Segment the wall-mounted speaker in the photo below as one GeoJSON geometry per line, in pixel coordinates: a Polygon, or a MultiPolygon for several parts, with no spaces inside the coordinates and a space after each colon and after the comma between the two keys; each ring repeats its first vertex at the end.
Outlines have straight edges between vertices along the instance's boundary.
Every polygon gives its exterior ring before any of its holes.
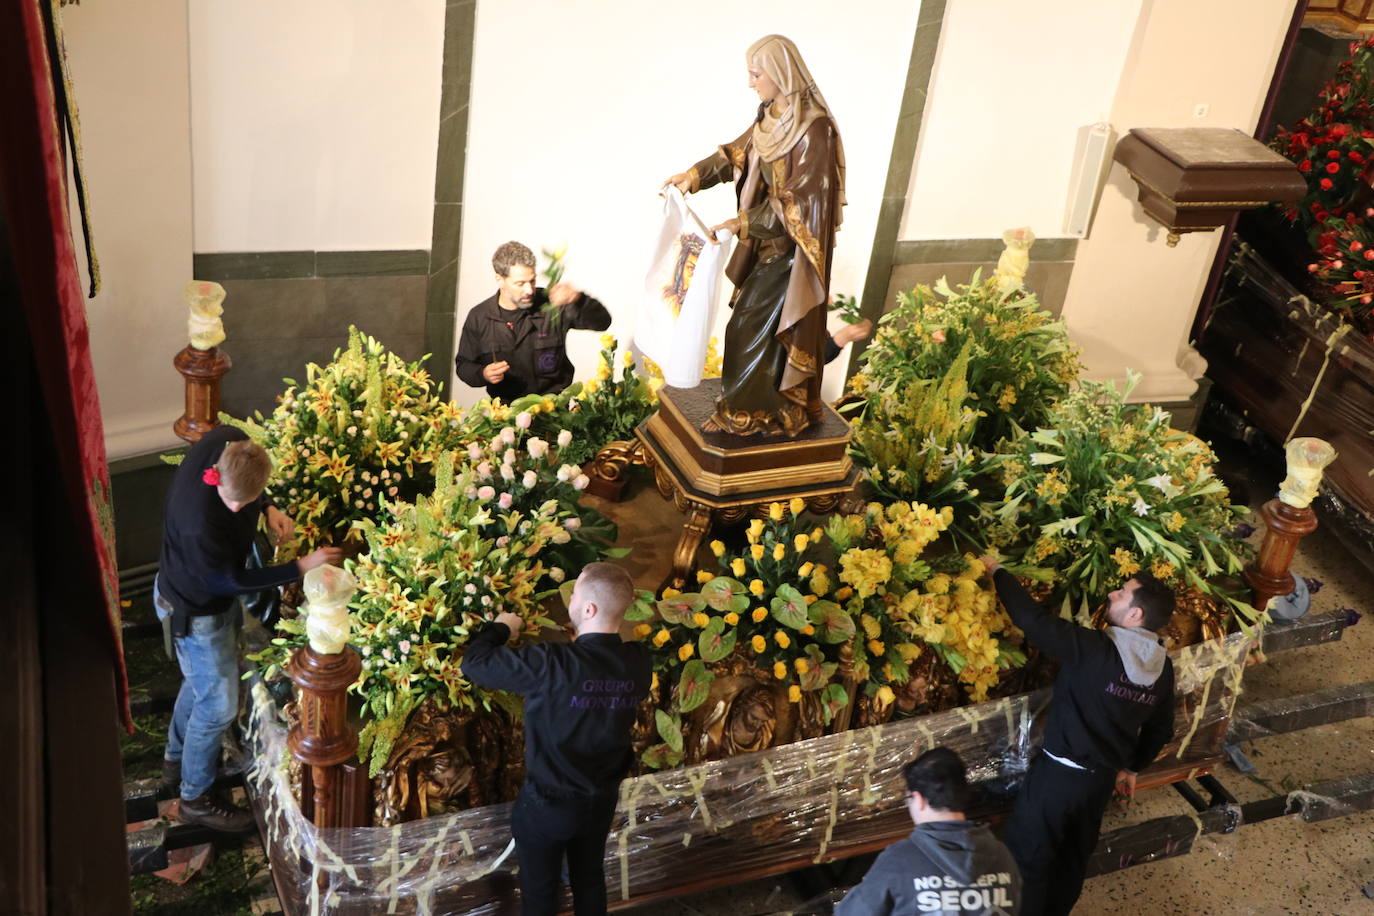
{"type": "Polygon", "coordinates": [[[1104,178],[1111,162],[1110,155],[1115,136],[1112,126],[1104,121],[1080,128],[1078,132],[1063,228],[1064,235],[1079,238],[1087,238],[1098,202],[1104,178]]]}

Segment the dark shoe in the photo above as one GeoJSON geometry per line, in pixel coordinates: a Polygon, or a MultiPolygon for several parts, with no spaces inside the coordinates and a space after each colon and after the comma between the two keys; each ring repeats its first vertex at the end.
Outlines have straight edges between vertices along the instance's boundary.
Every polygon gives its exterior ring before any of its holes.
{"type": "Polygon", "coordinates": [[[164,758],[162,764],[161,787],[178,793],[181,780],[181,762],[168,760],[164,758]]]}
{"type": "Polygon", "coordinates": [[[208,791],[199,797],[191,800],[181,799],[179,819],[184,824],[200,825],[212,830],[229,833],[247,833],[255,829],[256,824],[251,812],[216,797],[214,793],[208,791]]]}

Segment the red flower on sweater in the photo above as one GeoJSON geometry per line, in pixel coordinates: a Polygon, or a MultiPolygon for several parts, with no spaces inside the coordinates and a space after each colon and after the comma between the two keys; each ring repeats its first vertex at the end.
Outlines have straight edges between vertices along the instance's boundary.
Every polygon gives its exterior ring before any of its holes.
{"type": "Polygon", "coordinates": [[[221,476],[219,471],[214,467],[206,468],[202,475],[202,479],[205,484],[213,486],[218,486],[221,482],[221,476]]]}

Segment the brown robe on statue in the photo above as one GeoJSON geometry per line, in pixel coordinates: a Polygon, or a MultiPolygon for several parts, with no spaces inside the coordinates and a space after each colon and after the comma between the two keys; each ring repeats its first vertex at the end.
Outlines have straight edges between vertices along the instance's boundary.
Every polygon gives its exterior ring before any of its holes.
{"type": "MultiPolygon", "coordinates": [[[[765,161],[755,146],[756,126],[688,170],[692,192],[729,180],[736,181],[740,223],[739,242],[725,272],[735,286],[723,355],[723,394],[707,427],[734,433],[795,436],[821,416],[820,386],[833,245],[843,203],[843,152],[834,122],[819,105],[820,111],[772,161],[765,161]]],[[[773,112],[761,112],[761,118],[775,119],[773,112]]],[[[773,35],[764,41],[787,41],[773,35]]]]}

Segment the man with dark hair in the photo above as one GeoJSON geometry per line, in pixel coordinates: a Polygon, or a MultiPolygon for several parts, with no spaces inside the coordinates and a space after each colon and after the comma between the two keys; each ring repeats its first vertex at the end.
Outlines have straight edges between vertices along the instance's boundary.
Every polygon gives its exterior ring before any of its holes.
{"type": "Polygon", "coordinates": [[[223,734],[237,714],[239,677],[237,639],[242,612],[235,597],[287,584],[317,566],[340,561],[341,550],[325,547],[297,560],[262,569],[244,568],[261,517],[280,540],[291,537],[293,522],[263,494],[272,468],[269,456],[240,429],[220,425],[202,436],[186,455],[174,477],[167,498],[162,550],[154,590],[155,607],[171,639],[183,679],[175,704],[164,754],[163,782],[180,790],[179,819],[229,833],[253,829],[253,815],[213,793],[223,734]]]}
{"type": "Polygon", "coordinates": [[[579,575],[569,601],[569,618],[577,637],[572,643],[544,642],[511,649],[504,644],[519,635],[523,622],[515,613],[501,613],[473,637],[461,661],[462,673],[474,684],[524,695],[526,778],[510,814],[516,847],[523,912],[526,916],[551,916],[556,912],[562,862],[566,859],[576,915],[605,914],[607,903],[603,859],[619,787],[632,761],[631,732],[641,703],[649,692],[652,674],[649,652],[640,642],[623,642],[618,634],[625,612],[636,595],[629,575],[612,563],[591,563],[579,575]]]}
{"type": "Polygon", "coordinates": [[[599,301],[562,282],[547,290],[536,287],[535,257],[531,249],[514,240],[501,245],[492,256],[498,292],[472,308],[465,319],[455,360],[457,375],[467,385],[486,388],[488,395],[508,402],[530,393],[549,394],[559,392],[573,381],[573,366],[566,354],[566,334],[571,329],[604,330],[613,322],[610,314],[599,301]]]}
{"type": "Polygon", "coordinates": [[[1033,762],[1018,796],[1005,836],[1024,878],[1023,912],[1029,915],[1070,913],[1081,891],[1087,862],[1096,847],[1102,815],[1116,785],[1129,797],[1134,795],[1136,773],[1152,762],[1173,735],[1174,675],[1170,659],[1156,631],[1170,621],[1175,599],[1168,586],[1146,573],[1139,573],[1108,595],[1106,632],[1087,628],[1060,618],[1035,602],[1013,575],[988,556],[982,560],[1011,619],[1024,632],[1028,642],[1060,662],[1041,753],[1033,762]]]}
{"type": "Polygon", "coordinates": [[[915,828],[907,839],[889,847],[880,854],[860,885],[854,888],[835,909],[836,916],[880,916],[921,913],[982,914],[986,916],[1015,916],[1020,898],[1020,876],[1010,853],[984,825],[966,820],[965,813],[970,797],[964,764],[953,750],[936,746],[905,766],[906,803],[915,828]]]}

